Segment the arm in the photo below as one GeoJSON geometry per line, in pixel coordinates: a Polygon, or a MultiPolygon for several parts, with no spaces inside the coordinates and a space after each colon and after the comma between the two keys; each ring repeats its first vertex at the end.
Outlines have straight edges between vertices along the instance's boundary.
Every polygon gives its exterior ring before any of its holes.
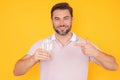
{"type": "Polygon", "coordinates": [[[89,42],[87,40],[85,44],[77,44],[77,46],[80,46],[82,51],[83,51],[84,54],[90,57],[92,57],[90,56],[94,57],[94,62],[99,65],[105,68],[105,69],[112,70],[117,70],[118,69],[118,65],[114,57],[103,52],[98,49],[89,42]]]}
{"type": "Polygon", "coordinates": [[[34,56],[26,55],[22,58],[23,59],[18,60],[16,64],[14,69],[14,73],[16,76],[25,74],[36,62],[33,57],[34,56]]]}
{"type": "Polygon", "coordinates": [[[114,57],[103,52],[98,50],[96,53],[96,56],[93,57],[95,58],[94,62],[100,65],[106,69],[111,70],[117,70],[118,69],[118,65],[114,57]]]}
{"type": "Polygon", "coordinates": [[[51,58],[49,53],[46,51],[41,49],[37,49],[34,54],[34,55],[31,56],[29,55],[24,56],[24,57],[17,61],[17,62],[14,69],[14,75],[18,76],[21,75],[25,74],[34,64],[41,60],[49,60],[51,58]]]}

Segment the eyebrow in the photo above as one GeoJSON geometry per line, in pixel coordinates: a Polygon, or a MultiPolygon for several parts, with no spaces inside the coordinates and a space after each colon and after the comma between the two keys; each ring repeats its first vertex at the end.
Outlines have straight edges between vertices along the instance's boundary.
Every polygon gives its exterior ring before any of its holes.
{"type": "Polygon", "coordinates": [[[64,18],[69,18],[69,16],[65,16],[64,18]]]}
{"type": "MultiPolygon", "coordinates": [[[[64,16],[66,17],[62,17],[65,18],[69,18],[69,16],[64,16]]],[[[59,17],[53,17],[56,18],[61,18],[59,17]]]]}
{"type": "Polygon", "coordinates": [[[68,16],[63,17],[66,18],[70,16],[68,16]]]}

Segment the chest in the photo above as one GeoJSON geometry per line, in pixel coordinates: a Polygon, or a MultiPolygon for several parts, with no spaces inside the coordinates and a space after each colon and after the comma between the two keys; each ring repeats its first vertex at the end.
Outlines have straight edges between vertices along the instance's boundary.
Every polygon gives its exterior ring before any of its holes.
{"type": "Polygon", "coordinates": [[[72,62],[76,63],[74,62],[81,62],[79,63],[86,62],[89,60],[88,56],[84,55],[84,53],[82,52],[80,47],[74,45],[74,42],[70,43],[65,46],[60,46],[60,44],[55,44],[54,42],[52,51],[51,54],[53,63],[54,61],[58,63],[59,62],[67,63],[72,62]]]}

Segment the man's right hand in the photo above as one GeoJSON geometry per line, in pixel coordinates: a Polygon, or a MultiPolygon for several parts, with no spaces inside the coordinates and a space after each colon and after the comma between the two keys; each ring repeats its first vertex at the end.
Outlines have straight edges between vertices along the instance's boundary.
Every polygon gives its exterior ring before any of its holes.
{"type": "Polygon", "coordinates": [[[46,50],[39,48],[35,51],[35,52],[33,56],[33,58],[37,63],[37,61],[46,60],[50,60],[51,59],[51,55],[50,52],[49,52],[46,50]]]}

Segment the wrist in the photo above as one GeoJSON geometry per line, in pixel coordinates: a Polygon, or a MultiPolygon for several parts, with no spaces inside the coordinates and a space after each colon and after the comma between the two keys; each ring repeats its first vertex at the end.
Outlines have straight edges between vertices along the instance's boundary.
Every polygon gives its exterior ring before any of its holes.
{"type": "Polygon", "coordinates": [[[31,61],[34,63],[38,62],[39,60],[34,57],[36,56],[32,55],[31,57],[31,61]]]}
{"type": "Polygon", "coordinates": [[[101,52],[102,51],[97,50],[94,54],[93,56],[96,57],[98,57],[101,52]]]}

